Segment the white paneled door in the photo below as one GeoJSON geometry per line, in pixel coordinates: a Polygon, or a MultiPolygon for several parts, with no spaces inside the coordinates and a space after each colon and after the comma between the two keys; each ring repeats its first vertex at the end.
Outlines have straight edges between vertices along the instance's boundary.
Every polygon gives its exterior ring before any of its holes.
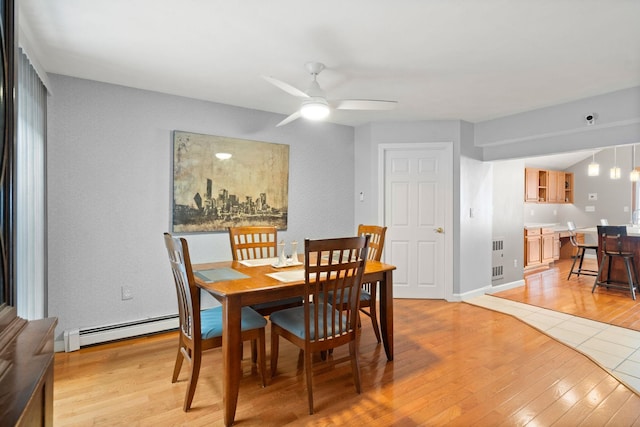
{"type": "Polygon", "coordinates": [[[452,143],[434,143],[433,144],[385,145],[380,147],[381,168],[384,174],[381,202],[383,212],[384,224],[388,227],[385,241],[384,256],[385,262],[395,265],[397,269],[394,273],[394,297],[405,298],[425,298],[440,299],[445,298],[452,293],[452,182],[453,172],[452,143]]]}

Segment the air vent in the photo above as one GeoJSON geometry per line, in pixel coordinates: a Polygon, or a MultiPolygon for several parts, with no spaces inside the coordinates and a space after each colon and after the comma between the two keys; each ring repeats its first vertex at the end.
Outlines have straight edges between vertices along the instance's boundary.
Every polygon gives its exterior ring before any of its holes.
{"type": "Polygon", "coordinates": [[[503,274],[504,267],[503,263],[504,259],[504,238],[500,237],[501,238],[494,238],[492,242],[492,281],[503,279],[504,275],[503,274]]]}

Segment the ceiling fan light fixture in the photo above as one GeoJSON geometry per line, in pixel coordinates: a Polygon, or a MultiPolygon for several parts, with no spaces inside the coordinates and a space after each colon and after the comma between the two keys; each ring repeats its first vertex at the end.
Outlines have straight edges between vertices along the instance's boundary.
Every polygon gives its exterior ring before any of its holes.
{"type": "Polygon", "coordinates": [[[320,98],[316,98],[311,100],[303,102],[300,110],[300,114],[305,118],[312,120],[320,120],[324,119],[329,116],[330,110],[329,106],[325,99],[320,98]]]}

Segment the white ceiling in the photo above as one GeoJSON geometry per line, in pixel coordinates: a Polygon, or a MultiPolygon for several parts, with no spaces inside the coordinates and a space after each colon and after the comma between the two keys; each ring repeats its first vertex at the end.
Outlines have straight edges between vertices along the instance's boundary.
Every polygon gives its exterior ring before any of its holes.
{"type": "Polygon", "coordinates": [[[362,98],[398,100],[396,111],[333,111],[330,122],[355,126],[371,121],[398,121],[459,119],[476,122],[640,85],[640,0],[323,0],[236,0],[19,0],[20,23],[32,51],[45,71],[266,111],[288,115],[298,108],[297,99],[267,83],[260,75],[270,75],[304,90],[311,80],[303,65],[309,61],[322,61],[328,68],[318,77],[329,98],[362,98]]]}

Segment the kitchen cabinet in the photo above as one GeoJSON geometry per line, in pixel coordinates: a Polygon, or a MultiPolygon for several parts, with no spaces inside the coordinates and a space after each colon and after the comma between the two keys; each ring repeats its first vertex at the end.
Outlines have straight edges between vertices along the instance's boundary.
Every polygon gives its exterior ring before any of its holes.
{"type": "Polygon", "coordinates": [[[553,229],[541,228],[541,261],[544,265],[550,263],[554,261],[555,235],[553,229]]]}
{"type": "Polygon", "coordinates": [[[541,229],[538,228],[534,229],[525,229],[525,268],[535,266],[541,265],[542,261],[542,251],[541,253],[542,242],[541,229]]]}
{"type": "Polygon", "coordinates": [[[573,203],[573,174],[560,171],[547,170],[531,168],[525,168],[525,202],[534,203],[573,203]]]}
{"type": "Polygon", "coordinates": [[[565,203],[570,203],[571,205],[574,201],[573,178],[574,178],[573,173],[565,173],[564,176],[564,189],[565,203]]]}
{"type": "Polygon", "coordinates": [[[525,250],[525,269],[538,267],[550,264],[555,260],[560,258],[560,235],[551,228],[525,228],[524,232],[525,250]]]}
{"type": "Polygon", "coordinates": [[[560,259],[561,247],[561,233],[557,232],[559,233],[554,233],[554,235],[553,260],[555,261],[560,259]]]}
{"type": "Polygon", "coordinates": [[[548,198],[549,203],[566,203],[565,190],[565,173],[560,171],[547,171],[548,177],[547,182],[548,186],[547,190],[548,198]]]}
{"type": "Polygon", "coordinates": [[[538,188],[539,184],[539,170],[535,169],[527,168],[525,171],[525,202],[538,202],[539,193],[538,188]]]}

